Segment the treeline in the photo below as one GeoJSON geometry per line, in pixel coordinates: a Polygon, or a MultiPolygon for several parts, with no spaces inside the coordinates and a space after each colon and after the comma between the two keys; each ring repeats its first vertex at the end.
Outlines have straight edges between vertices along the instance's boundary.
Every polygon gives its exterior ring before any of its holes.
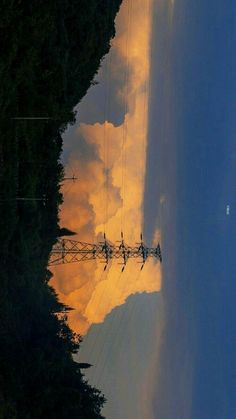
{"type": "Polygon", "coordinates": [[[81,366],[73,361],[73,355],[79,348],[81,337],[73,333],[68,326],[66,314],[70,309],[59,302],[54,290],[49,284],[51,274],[47,267],[50,251],[58,236],[69,232],[59,229],[59,207],[63,200],[60,188],[64,174],[60,159],[62,148],[62,134],[68,123],[73,123],[75,117],[73,108],[85,94],[93,80],[102,58],[109,50],[110,40],[114,35],[114,22],[121,0],[72,0],[46,1],[2,0],[0,8],[0,44],[1,48],[0,69],[1,82],[0,87],[0,259],[1,263],[0,310],[0,419],[100,418],[104,397],[97,389],[91,387],[83,377],[81,366]],[[47,120],[24,120],[14,119],[23,116],[42,116],[51,118],[47,120]]]}
{"type": "Polygon", "coordinates": [[[24,115],[26,110],[28,115],[47,115],[59,119],[65,124],[69,118],[73,118],[72,109],[84,95],[89,87],[99,67],[101,59],[109,50],[110,40],[115,35],[114,24],[114,19],[122,0],[50,0],[46,2],[42,0],[3,0],[0,7],[1,19],[0,29],[1,57],[0,71],[1,77],[0,95],[1,99],[1,111],[8,112],[9,115],[24,115]]]}

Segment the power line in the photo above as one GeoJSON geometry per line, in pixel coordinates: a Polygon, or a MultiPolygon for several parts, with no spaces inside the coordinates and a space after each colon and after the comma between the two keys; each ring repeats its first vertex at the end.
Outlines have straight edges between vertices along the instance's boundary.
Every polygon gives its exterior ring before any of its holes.
{"type": "Polygon", "coordinates": [[[121,157],[122,163],[122,182],[121,180],[122,188],[122,197],[123,197],[122,201],[121,222],[121,229],[123,230],[125,227],[125,212],[126,190],[125,185],[126,163],[126,144],[128,129],[127,114],[128,116],[128,102],[129,70],[129,59],[130,39],[130,35],[132,20],[132,0],[130,0],[128,4],[127,30],[126,45],[126,68],[124,74],[124,119],[122,135],[122,147],[121,151],[122,155],[121,157]]]}

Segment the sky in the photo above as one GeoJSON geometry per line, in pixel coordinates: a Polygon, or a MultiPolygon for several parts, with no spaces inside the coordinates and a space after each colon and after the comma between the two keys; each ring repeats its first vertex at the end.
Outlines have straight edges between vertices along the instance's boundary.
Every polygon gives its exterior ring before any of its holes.
{"type": "MultiPolygon", "coordinates": [[[[76,124],[68,129],[64,137],[64,152],[63,157],[67,175],[74,175],[78,177],[78,182],[64,184],[64,204],[60,213],[61,224],[78,233],[78,241],[97,242],[102,239],[104,234],[113,242],[120,240],[122,230],[126,242],[131,246],[140,241],[143,223],[143,204],[147,141],[148,121],[149,89],[152,1],[148,0],[135,2],[128,0],[123,3],[116,21],[116,36],[112,42],[111,51],[104,60],[95,81],[98,83],[92,87],[78,108],[78,115],[76,124]]],[[[104,264],[86,264],[55,267],[55,275],[52,282],[64,303],[76,309],[70,314],[70,323],[74,330],[85,334],[91,324],[101,322],[113,308],[124,303],[131,294],[160,291],[161,285],[161,274],[160,265],[151,260],[136,280],[139,265],[130,261],[121,277],[121,265],[113,264],[104,272],[104,264]]],[[[157,224],[148,245],[156,245],[160,239],[160,232],[157,224]]]]}
{"type": "Polygon", "coordinates": [[[103,390],[108,400],[103,413],[107,418],[138,419],[231,419],[236,417],[236,404],[234,395],[236,386],[235,339],[236,310],[235,306],[236,288],[235,284],[236,260],[234,256],[236,217],[235,211],[236,147],[235,143],[236,59],[235,53],[236,21],[236,6],[233,1],[155,0],[149,2],[125,0],[116,22],[117,33],[111,52],[104,61],[98,76],[99,84],[92,87],[78,108],[78,121],[65,135],[64,160],[69,173],[74,172],[79,178],[78,183],[65,187],[65,204],[62,210],[62,224],[77,231],[81,240],[96,240],[105,231],[115,241],[123,228],[128,242],[137,241],[141,227],[148,245],[161,239],[163,258],[162,270],[158,265],[147,264],[142,272],[131,264],[123,277],[118,266],[111,267],[107,276],[102,267],[78,267],[56,272],[54,283],[63,301],[75,307],[71,325],[86,334],[79,356],[80,361],[90,362],[94,365],[87,373],[90,382],[103,390]],[[125,159],[126,163],[125,175],[121,169],[125,159]],[[109,177],[103,169],[109,164],[109,177]],[[230,215],[226,214],[226,206],[230,204],[230,215]],[[109,184],[104,194],[104,184],[109,184]]]}
{"type": "MultiPolygon", "coordinates": [[[[168,259],[175,253],[174,260],[163,265],[163,285],[162,292],[165,303],[165,328],[162,347],[159,356],[156,385],[153,392],[153,406],[154,418],[192,418],[233,418],[236,413],[235,391],[236,385],[235,350],[235,322],[236,318],[235,301],[236,292],[235,281],[236,266],[234,254],[236,221],[235,216],[235,161],[236,151],[235,138],[236,64],[235,47],[236,23],[235,4],[230,1],[198,2],[181,0],[175,2],[170,47],[170,69],[169,76],[172,88],[172,106],[174,129],[166,134],[176,147],[174,174],[167,170],[166,177],[166,189],[171,190],[174,177],[176,184],[176,193],[171,195],[171,211],[165,214],[166,221],[163,248],[163,254],[168,255],[168,259]],[[226,206],[230,204],[230,215],[226,214],[226,206]],[[171,238],[174,230],[174,243],[171,238]]],[[[160,103],[154,99],[152,107],[156,116],[166,111],[160,110],[160,103]]],[[[154,64],[156,70],[159,63],[154,64]]],[[[151,131],[153,127],[150,119],[151,131]]],[[[156,136],[158,131],[154,129],[156,136]]]]}

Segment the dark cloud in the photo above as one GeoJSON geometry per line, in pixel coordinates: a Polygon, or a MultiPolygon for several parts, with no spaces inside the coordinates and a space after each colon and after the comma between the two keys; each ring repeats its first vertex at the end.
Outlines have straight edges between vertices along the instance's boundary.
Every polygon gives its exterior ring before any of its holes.
{"type": "Polygon", "coordinates": [[[122,91],[125,85],[125,71],[123,62],[121,62],[120,57],[114,49],[111,49],[110,54],[105,57],[95,80],[95,85],[91,86],[87,93],[85,98],[81,102],[78,107],[78,121],[88,124],[94,124],[98,122],[103,124],[106,120],[116,126],[123,124],[125,113],[125,105],[121,95],[117,95],[117,92],[122,91]]]}
{"type": "MultiPolygon", "coordinates": [[[[62,158],[63,156],[63,162],[65,166],[68,164],[70,159],[86,162],[91,161],[98,161],[99,159],[98,151],[96,145],[89,143],[79,128],[79,123],[73,126],[69,126],[63,137],[64,144],[63,153],[62,158]]],[[[71,169],[70,167],[67,169],[71,169]]]]}

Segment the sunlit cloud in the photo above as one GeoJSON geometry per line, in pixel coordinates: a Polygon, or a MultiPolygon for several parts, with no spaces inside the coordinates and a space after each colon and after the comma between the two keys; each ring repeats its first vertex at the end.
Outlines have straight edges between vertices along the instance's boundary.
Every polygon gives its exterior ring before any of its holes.
{"type": "MultiPolygon", "coordinates": [[[[148,109],[151,21],[152,17],[150,0],[135,3],[130,0],[123,2],[116,22],[117,34],[113,42],[113,52],[119,57],[121,73],[117,75],[117,68],[110,62],[111,80],[113,75],[123,80],[122,88],[117,92],[117,97],[125,107],[124,122],[118,127],[107,121],[91,125],[82,123],[76,127],[77,142],[72,149],[68,158],[67,170],[78,168],[79,180],[71,186],[65,197],[65,201],[61,211],[61,225],[77,232],[79,240],[93,242],[101,238],[104,232],[111,241],[119,240],[121,231],[124,232],[125,241],[130,245],[134,245],[140,238],[143,220],[143,202],[148,122],[148,109]],[[85,142],[89,150],[85,158],[80,152],[81,138],[85,142]]],[[[115,307],[124,303],[129,295],[144,292],[154,292],[160,290],[161,284],[160,265],[150,259],[141,272],[138,264],[130,260],[121,275],[121,266],[114,262],[107,272],[103,271],[104,265],[89,262],[58,267],[54,269],[55,275],[52,282],[64,302],[75,309],[70,315],[70,323],[73,328],[83,334],[92,323],[102,322],[107,314],[115,307]]],[[[160,231],[154,236],[160,240],[160,231]]]]}

